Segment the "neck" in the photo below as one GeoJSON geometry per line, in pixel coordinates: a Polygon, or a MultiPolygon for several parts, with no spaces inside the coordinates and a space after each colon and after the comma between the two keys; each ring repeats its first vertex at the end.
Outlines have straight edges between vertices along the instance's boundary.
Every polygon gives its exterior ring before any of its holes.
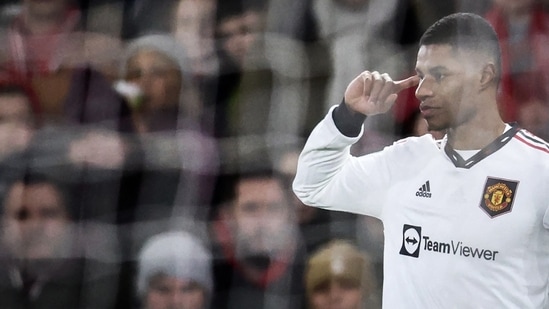
{"type": "Polygon", "coordinates": [[[492,142],[504,132],[505,124],[499,115],[495,102],[490,106],[494,107],[484,112],[480,112],[472,119],[460,125],[448,129],[447,133],[448,139],[448,143],[453,149],[460,150],[478,150],[483,148],[492,142]]]}
{"type": "Polygon", "coordinates": [[[476,126],[468,125],[449,129],[447,134],[448,136],[448,143],[453,149],[460,150],[475,150],[482,149],[493,141],[504,132],[505,124],[502,120],[496,123],[488,123],[476,126]]]}

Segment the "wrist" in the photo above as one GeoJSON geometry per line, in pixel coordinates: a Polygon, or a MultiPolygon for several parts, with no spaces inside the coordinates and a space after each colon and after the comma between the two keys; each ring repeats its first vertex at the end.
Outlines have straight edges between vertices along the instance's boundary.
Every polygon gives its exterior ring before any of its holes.
{"type": "Polygon", "coordinates": [[[333,110],[332,114],[332,118],[336,126],[340,132],[344,135],[348,137],[355,137],[359,135],[363,124],[367,116],[349,109],[343,98],[341,103],[333,110]]]}

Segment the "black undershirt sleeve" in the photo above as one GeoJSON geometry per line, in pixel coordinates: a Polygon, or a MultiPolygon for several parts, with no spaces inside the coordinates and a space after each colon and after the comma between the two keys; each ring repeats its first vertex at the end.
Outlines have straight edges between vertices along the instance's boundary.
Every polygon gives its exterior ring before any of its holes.
{"type": "Polygon", "coordinates": [[[344,135],[348,137],[357,137],[360,133],[362,125],[366,119],[366,115],[361,114],[353,111],[348,108],[343,100],[332,112],[332,117],[336,126],[340,132],[344,135]]]}

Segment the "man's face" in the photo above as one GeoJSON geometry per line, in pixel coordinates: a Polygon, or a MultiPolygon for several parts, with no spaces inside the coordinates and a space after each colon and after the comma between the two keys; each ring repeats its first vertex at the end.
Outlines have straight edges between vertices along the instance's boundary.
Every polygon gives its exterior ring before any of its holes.
{"type": "Polygon", "coordinates": [[[237,245],[237,253],[245,256],[270,254],[278,252],[284,248],[288,243],[294,229],[294,224],[290,219],[290,209],[285,192],[280,182],[273,178],[244,179],[237,185],[237,197],[232,208],[232,217],[235,225],[237,245]]]}
{"type": "Polygon", "coordinates": [[[313,309],[362,309],[362,294],[360,286],[353,282],[341,279],[335,279],[333,280],[327,281],[315,288],[310,297],[310,301],[313,309]]]}
{"type": "Polygon", "coordinates": [[[204,289],[199,285],[194,282],[182,280],[177,278],[165,275],[157,275],[150,278],[148,289],[145,298],[145,309],[202,309],[206,308],[206,297],[204,289]]]}
{"type": "Polygon", "coordinates": [[[218,27],[218,32],[222,41],[222,46],[225,51],[231,58],[234,62],[241,66],[244,64],[245,59],[252,47],[258,40],[263,29],[264,17],[259,12],[249,11],[241,15],[230,17],[221,21],[220,25],[218,27]]]}
{"type": "Polygon", "coordinates": [[[459,126],[471,120],[476,114],[477,107],[471,98],[476,94],[476,86],[480,78],[481,69],[470,52],[454,50],[450,45],[434,45],[422,45],[419,50],[416,65],[416,71],[421,79],[416,91],[416,97],[421,101],[420,110],[427,123],[430,130],[440,131],[459,126]]]}
{"type": "Polygon", "coordinates": [[[45,183],[32,184],[26,186],[22,183],[16,183],[8,191],[4,201],[3,226],[3,240],[13,256],[20,259],[31,259],[54,258],[65,252],[70,245],[68,239],[70,224],[69,216],[59,192],[55,186],[45,183]]]}

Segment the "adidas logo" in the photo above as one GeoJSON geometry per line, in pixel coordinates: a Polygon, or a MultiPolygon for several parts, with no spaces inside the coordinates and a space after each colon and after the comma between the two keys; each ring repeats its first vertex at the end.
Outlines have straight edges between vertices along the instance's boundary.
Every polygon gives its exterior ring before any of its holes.
{"type": "Polygon", "coordinates": [[[418,190],[416,193],[416,196],[421,197],[431,198],[430,185],[429,181],[426,181],[418,190]]]}

